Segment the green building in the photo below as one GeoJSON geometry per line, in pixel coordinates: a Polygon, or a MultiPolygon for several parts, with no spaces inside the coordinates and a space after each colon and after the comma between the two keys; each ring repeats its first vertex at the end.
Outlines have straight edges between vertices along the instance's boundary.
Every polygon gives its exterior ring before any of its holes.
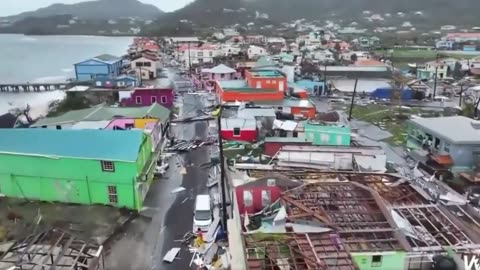
{"type": "Polygon", "coordinates": [[[0,192],[6,196],[31,200],[85,204],[101,204],[132,209],[140,209],[149,187],[153,179],[154,165],[151,137],[138,130],[62,130],[40,129],[8,129],[0,132],[0,192]]]}
{"type": "Polygon", "coordinates": [[[332,124],[326,123],[315,123],[308,121],[304,123],[304,132],[306,141],[312,142],[313,145],[318,145],[341,146],[349,146],[350,144],[351,131],[349,125],[340,125],[336,123],[332,124]]]}

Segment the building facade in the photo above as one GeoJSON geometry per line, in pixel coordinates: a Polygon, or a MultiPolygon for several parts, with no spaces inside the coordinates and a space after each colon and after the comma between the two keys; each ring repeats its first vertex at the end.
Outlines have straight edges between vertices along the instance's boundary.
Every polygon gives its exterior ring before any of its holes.
{"type": "Polygon", "coordinates": [[[167,108],[173,108],[174,96],[173,89],[169,88],[162,89],[158,88],[137,88],[131,93],[130,93],[128,97],[123,97],[119,102],[124,106],[149,106],[153,104],[157,103],[167,108]]]}
{"type": "Polygon", "coordinates": [[[115,77],[119,76],[121,71],[122,65],[122,59],[115,56],[105,54],[87,60],[76,64],[74,64],[76,79],[78,81],[87,81],[94,80],[98,77],[115,77]]]}
{"type": "Polygon", "coordinates": [[[451,164],[441,164],[451,167],[451,171],[470,171],[475,167],[477,162],[480,158],[480,128],[476,122],[469,118],[461,116],[454,116],[450,117],[424,118],[413,119],[409,121],[407,143],[407,148],[415,150],[422,150],[426,155],[430,155],[434,158],[448,156],[451,164]]]}
{"type": "Polygon", "coordinates": [[[306,140],[312,142],[313,145],[320,145],[343,146],[349,146],[351,138],[351,132],[348,126],[321,124],[317,124],[307,121],[304,125],[304,131],[306,140]]]}
{"type": "Polygon", "coordinates": [[[84,204],[101,204],[137,210],[141,209],[145,197],[153,177],[152,141],[140,130],[124,131],[92,130],[68,130],[28,129],[13,129],[0,135],[2,142],[10,141],[14,138],[21,143],[1,143],[0,148],[0,185],[5,196],[30,200],[84,204]]]}

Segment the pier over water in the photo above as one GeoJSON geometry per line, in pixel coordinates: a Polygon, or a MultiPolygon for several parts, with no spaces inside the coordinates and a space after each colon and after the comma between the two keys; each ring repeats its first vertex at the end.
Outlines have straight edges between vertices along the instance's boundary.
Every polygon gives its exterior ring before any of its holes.
{"type": "Polygon", "coordinates": [[[0,82],[0,92],[38,92],[58,90],[66,90],[73,86],[73,84],[71,83],[66,82],[64,83],[28,83],[6,84],[1,84],[0,82]]]}

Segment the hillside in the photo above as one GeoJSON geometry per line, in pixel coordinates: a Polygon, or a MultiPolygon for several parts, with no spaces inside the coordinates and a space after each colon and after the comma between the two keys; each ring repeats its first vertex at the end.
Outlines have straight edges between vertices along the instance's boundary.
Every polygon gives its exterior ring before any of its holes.
{"type": "Polygon", "coordinates": [[[181,20],[189,20],[199,26],[216,26],[229,25],[237,23],[246,23],[255,21],[255,12],[257,11],[268,14],[272,22],[286,22],[304,18],[308,20],[331,20],[347,22],[352,21],[369,22],[364,18],[370,16],[362,13],[370,10],[372,14],[384,15],[389,12],[391,16],[379,24],[388,23],[395,24],[402,21],[409,21],[416,26],[416,22],[423,25],[439,26],[448,24],[477,26],[478,20],[476,11],[480,9],[480,1],[475,0],[393,0],[272,0],[197,0],[181,9],[171,13],[167,13],[158,20],[164,26],[177,24],[181,20]],[[403,17],[397,16],[398,12],[404,12],[403,17]],[[417,11],[421,11],[423,15],[413,14],[417,11]]]}
{"type": "Polygon", "coordinates": [[[23,20],[30,17],[41,17],[39,18],[63,15],[70,15],[74,17],[78,17],[84,19],[116,19],[126,17],[137,17],[145,19],[154,19],[161,15],[163,12],[154,5],[145,4],[137,0],[98,0],[96,1],[90,1],[73,4],[54,4],[34,11],[26,12],[16,15],[3,18],[10,21],[15,22],[23,20]]]}

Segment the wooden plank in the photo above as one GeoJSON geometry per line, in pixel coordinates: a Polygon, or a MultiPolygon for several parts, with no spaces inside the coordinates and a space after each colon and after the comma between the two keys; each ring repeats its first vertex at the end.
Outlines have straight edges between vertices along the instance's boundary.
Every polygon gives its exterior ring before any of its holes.
{"type": "Polygon", "coordinates": [[[180,251],[180,248],[172,248],[166,253],[163,259],[163,261],[170,263],[172,263],[180,251]]]}

